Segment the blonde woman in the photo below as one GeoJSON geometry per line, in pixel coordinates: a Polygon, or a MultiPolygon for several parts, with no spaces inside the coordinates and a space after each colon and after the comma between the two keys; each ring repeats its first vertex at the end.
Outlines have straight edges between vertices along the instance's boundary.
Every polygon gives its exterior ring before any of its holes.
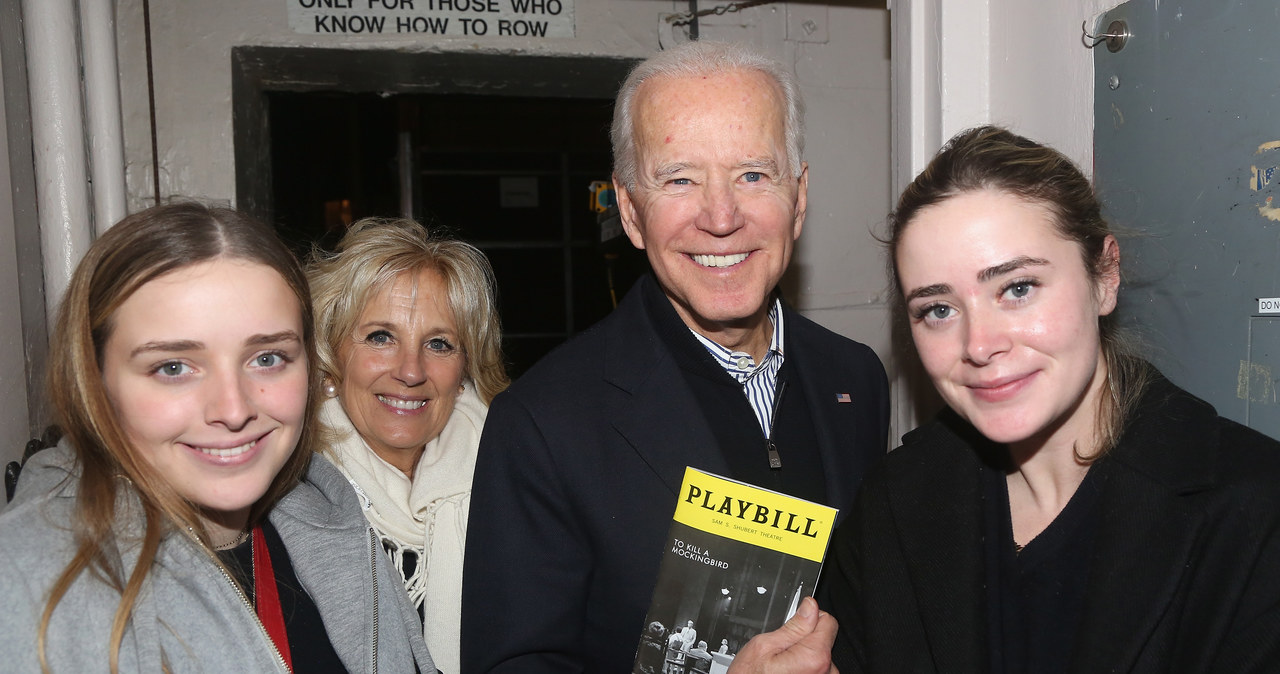
{"type": "Polygon", "coordinates": [[[476,452],[491,399],[509,383],[503,365],[493,274],[482,252],[461,241],[431,236],[415,221],[365,219],[353,225],[332,255],[317,254],[308,272],[315,294],[319,357],[326,395],[321,417],[329,432],[323,450],[351,481],[424,622],[426,639],[442,671],[458,673],[462,561],[476,452]]]}

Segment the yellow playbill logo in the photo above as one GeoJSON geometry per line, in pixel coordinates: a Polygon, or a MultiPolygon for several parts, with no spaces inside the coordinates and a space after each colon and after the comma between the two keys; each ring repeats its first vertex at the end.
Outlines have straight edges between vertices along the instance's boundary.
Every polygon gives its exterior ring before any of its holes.
{"type": "Polygon", "coordinates": [[[687,467],[674,519],[685,525],[725,537],[818,562],[823,560],[837,511],[830,507],[716,476],[687,467]]]}

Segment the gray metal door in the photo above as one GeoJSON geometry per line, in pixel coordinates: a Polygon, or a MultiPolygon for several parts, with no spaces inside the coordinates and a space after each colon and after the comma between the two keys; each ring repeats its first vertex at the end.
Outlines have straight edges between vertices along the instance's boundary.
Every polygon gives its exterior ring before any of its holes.
{"type": "Polygon", "coordinates": [[[1150,358],[1176,383],[1214,404],[1220,413],[1280,439],[1280,307],[1262,300],[1280,297],[1280,133],[1280,4],[1273,0],[1133,0],[1107,13],[1092,29],[1103,34],[1114,21],[1123,21],[1132,35],[1119,51],[1112,52],[1104,42],[1095,48],[1095,178],[1109,220],[1135,234],[1121,239],[1122,264],[1126,277],[1120,308],[1124,322],[1136,328],[1152,346],[1150,358]]]}

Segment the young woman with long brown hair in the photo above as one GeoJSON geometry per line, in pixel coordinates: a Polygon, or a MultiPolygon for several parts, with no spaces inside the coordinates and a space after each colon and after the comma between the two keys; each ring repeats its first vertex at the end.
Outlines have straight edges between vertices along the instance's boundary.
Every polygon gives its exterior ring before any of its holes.
{"type": "Polygon", "coordinates": [[[1048,674],[1102,672],[1276,672],[1280,662],[1280,443],[1231,420],[1164,377],[1113,324],[1121,282],[1121,250],[1087,178],[1060,152],[1000,128],[981,127],[956,135],[903,193],[889,223],[892,272],[923,367],[948,406],[936,419],[911,432],[863,484],[856,509],[837,531],[826,569],[826,606],[841,623],[833,659],[842,672],[984,672],[1048,674]]]}
{"type": "Polygon", "coordinates": [[[0,658],[6,671],[125,671],[434,671],[415,615],[344,477],[313,451],[318,382],[309,292],[303,270],[269,228],[234,211],[178,203],[152,208],[125,218],[95,242],[79,265],[62,302],[51,347],[50,392],[64,439],[58,448],[37,453],[24,469],[14,501],[0,517],[0,658]]]}

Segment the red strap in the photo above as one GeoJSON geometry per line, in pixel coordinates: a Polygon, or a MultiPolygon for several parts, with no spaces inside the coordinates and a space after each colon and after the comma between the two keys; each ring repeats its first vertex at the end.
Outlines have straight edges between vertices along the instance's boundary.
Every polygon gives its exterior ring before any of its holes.
{"type": "Polygon", "coordinates": [[[253,541],[252,558],[256,611],[268,634],[276,646],[290,672],[293,671],[288,639],[282,608],[274,575],[269,552],[261,527],[256,525],[252,532],[253,541]]]}

